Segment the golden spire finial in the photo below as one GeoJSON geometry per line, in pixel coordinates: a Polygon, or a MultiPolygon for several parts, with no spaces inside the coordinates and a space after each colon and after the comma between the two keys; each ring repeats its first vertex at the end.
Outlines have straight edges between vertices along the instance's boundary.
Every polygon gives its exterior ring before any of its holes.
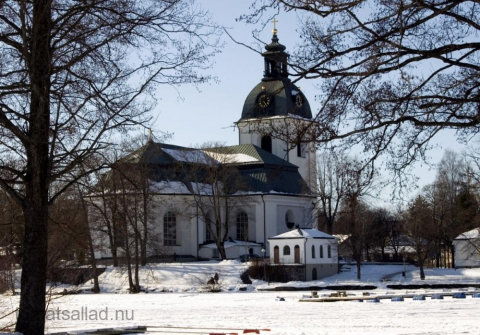
{"type": "Polygon", "coordinates": [[[276,27],[276,23],[280,22],[274,18],[271,22],[273,23],[274,27],[273,32],[272,30],[273,34],[277,34],[278,31],[276,27]]]}

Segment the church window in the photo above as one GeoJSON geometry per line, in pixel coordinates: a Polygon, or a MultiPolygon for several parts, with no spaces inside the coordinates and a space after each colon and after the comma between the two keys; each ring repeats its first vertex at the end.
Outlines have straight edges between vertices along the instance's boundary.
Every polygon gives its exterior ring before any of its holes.
{"type": "Polygon", "coordinates": [[[176,223],[176,217],[174,213],[170,211],[169,211],[164,215],[163,219],[164,227],[164,245],[167,246],[173,246],[177,244],[176,223]]]}
{"type": "Polygon", "coordinates": [[[311,249],[312,251],[312,258],[316,258],[315,250],[315,246],[313,244],[311,249]]]}
{"type": "Polygon", "coordinates": [[[206,227],[211,227],[209,228],[213,229],[212,223],[211,212],[207,214],[205,226],[205,241],[209,241],[212,240],[212,236],[210,230],[206,227]]]}
{"type": "Polygon", "coordinates": [[[266,151],[270,153],[272,153],[272,138],[269,136],[263,136],[261,140],[261,148],[266,151]]]}
{"type": "Polygon", "coordinates": [[[288,246],[284,246],[283,251],[283,255],[290,255],[290,247],[288,246]]]}
{"type": "Polygon", "coordinates": [[[307,144],[305,143],[301,143],[297,144],[297,156],[302,158],[306,158],[307,146],[307,144]]]}
{"type": "Polygon", "coordinates": [[[248,215],[244,212],[240,212],[237,216],[236,222],[237,232],[237,239],[241,241],[247,241],[248,239],[248,215]]]}
{"type": "Polygon", "coordinates": [[[327,250],[327,254],[328,258],[331,258],[331,247],[332,246],[328,245],[327,250]]]}
{"type": "Polygon", "coordinates": [[[285,215],[285,223],[287,227],[287,228],[292,229],[295,225],[293,212],[290,210],[288,210],[285,215]]]}
{"type": "Polygon", "coordinates": [[[323,255],[323,245],[320,245],[320,258],[321,258],[325,257],[323,255]]]}
{"type": "Polygon", "coordinates": [[[114,245],[117,247],[121,248],[125,248],[126,230],[126,223],[124,215],[123,217],[117,210],[114,215],[113,225],[114,235],[114,245]]]}

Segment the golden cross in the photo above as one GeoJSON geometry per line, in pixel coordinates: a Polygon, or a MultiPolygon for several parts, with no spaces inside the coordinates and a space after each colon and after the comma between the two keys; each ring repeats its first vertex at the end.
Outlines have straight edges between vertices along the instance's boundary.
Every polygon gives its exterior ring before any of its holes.
{"type": "Polygon", "coordinates": [[[276,18],[275,18],[271,21],[274,25],[273,33],[275,34],[277,33],[276,24],[277,23],[280,21],[276,20],[276,18]]]}

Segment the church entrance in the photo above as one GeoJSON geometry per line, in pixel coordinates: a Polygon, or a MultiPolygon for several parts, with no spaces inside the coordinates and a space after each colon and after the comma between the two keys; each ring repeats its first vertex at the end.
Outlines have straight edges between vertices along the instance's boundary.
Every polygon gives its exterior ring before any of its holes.
{"type": "Polygon", "coordinates": [[[276,246],[274,248],[274,264],[278,264],[280,263],[279,260],[279,248],[280,247],[276,246]]]}
{"type": "Polygon", "coordinates": [[[294,249],[294,262],[296,263],[300,263],[300,249],[298,245],[296,245],[294,249]]]}

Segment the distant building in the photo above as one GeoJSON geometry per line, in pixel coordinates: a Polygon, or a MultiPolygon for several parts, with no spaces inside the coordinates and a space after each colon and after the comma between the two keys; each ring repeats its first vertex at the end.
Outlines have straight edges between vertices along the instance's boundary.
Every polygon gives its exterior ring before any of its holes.
{"type": "Polygon", "coordinates": [[[338,244],[337,239],[333,236],[312,228],[297,228],[292,230],[268,239],[270,254],[270,263],[281,265],[301,265],[305,267],[305,277],[307,281],[321,279],[338,273],[338,244]]]}
{"type": "Polygon", "coordinates": [[[480,267],[480,228],[475,228],[475,229],[465,232],[461,234],[453,240],[453,244],[455,249],[454,256],[455,254],[455,267],[457,268],[480,267]]]}

